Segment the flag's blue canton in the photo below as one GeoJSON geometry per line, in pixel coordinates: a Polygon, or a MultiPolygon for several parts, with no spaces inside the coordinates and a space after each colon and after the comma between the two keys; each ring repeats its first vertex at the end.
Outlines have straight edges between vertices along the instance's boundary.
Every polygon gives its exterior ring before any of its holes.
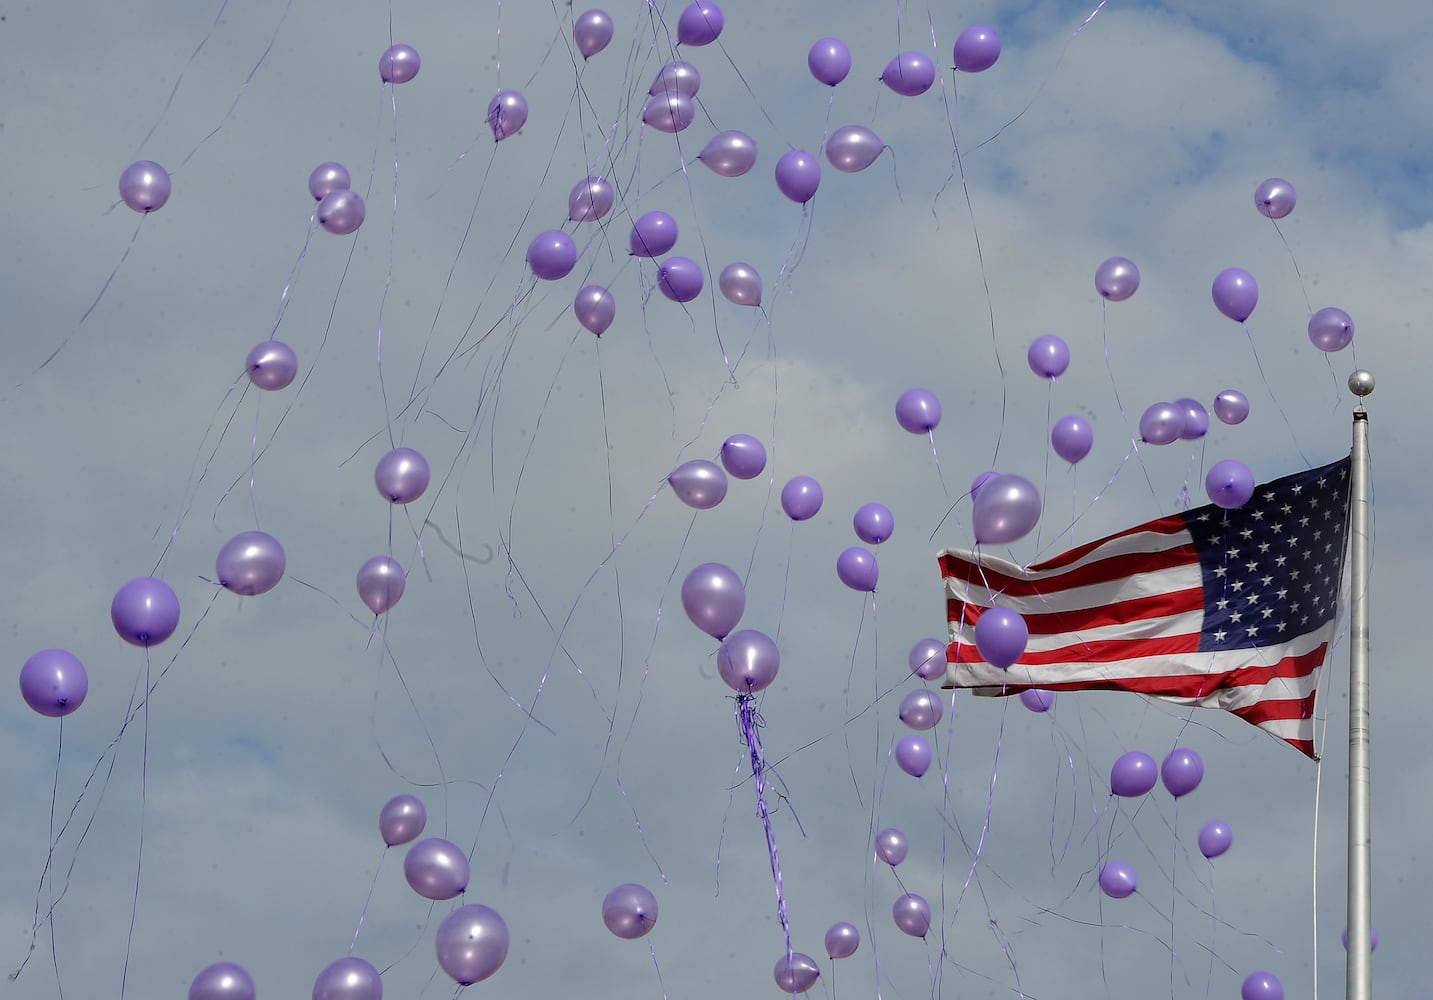
{"type": "Polygon", "coordinates": [[[1194,539],[1202,570],[1205,613],[1199,651],[1229,650],[1274,645],[1312,631],[1334,618],[1340,585],[1347,524],[1350,460],[1346,458],[1329,465],[1261,485],[1242,508],[1226,511],[1212,505],[1186,513],[1186,525],[1194,539]]]}

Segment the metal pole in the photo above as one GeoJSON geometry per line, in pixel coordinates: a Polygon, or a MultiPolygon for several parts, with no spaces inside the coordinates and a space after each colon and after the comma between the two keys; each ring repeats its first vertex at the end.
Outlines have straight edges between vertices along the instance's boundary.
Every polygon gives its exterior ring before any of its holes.
{"type": "Polygon", "coordinates": [[[1355,371],[1348,380],[1349,390],[1360,398],[1353,416],[1350,495],[1351,631],[1350,641],[1348,858],[1347,881],[1348,886],[1346,1000],[1372,1000],[1371,943],[1370,804],[1369,614],[1368,605],[1370,497],[1367,443],[1368,419],[1361,400],[1374,390],[1374,378],[1366,371],[1355,371]]]}

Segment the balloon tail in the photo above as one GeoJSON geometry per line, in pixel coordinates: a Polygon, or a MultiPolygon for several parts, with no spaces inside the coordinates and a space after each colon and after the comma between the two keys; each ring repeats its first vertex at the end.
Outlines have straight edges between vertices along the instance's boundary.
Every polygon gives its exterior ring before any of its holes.
{"type": "Polygon", "coordinates": [[[120,996],[123,1000],[127,984],[127,976],[131,959],[134,929],[136,924],[141,882],[147,800],[147,774],[150,716],[151,664],[149,647],[145,646],[145,686],[146,696],[143,703],[143,714],[141,792],[138,845],[134,891],[126,943],[125,957],[122,972],[120,996]]]}
{"type": "Polygon", "coordinates": [[[762,822],[767,844],[776,897],[778,918],[783,931],[787,959],[789,965],[793,953],[787,907],[777,845],[766,794],[766,776],[767,766],[758,730],[764,725],[757,711],[754,695],[740,693],[737,697],[737,717],[743,741],[748,749],[752,776],[756,794],[758,814],[762,822]]]}
{"type": "Polygon", "coordinates": [[[387,845],[380,854],[380,859],[375,869],[375,873],[369,889],[362,909],[360,913],[348,953],[351,957],[356,946],[376,885],[384,861],[388,852],[387,845]]]}

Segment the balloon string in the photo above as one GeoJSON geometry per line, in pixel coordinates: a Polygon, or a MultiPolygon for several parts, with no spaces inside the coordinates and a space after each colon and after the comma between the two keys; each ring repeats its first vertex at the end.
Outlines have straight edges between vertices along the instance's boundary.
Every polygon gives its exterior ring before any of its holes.
{"type": "MultiPolygon", "coordinates": [[[[147,773],[150,718],[150,696],[144,697],[143,710],[141,797],[138,845],[134,892],[127,937],[125,957],[122,971],[120,996],[123,1000],[127,984],[127,976],[131,958],[134,929],[136,924],[141,880],[147,801],[147,773]]],[[[151,665],[149,648],[146,644],[145,649],[145,692],[151,691],[150,669],[151,665]]]]}
{"type": "Polygon", "coordinates": [[[159,115],[136,149],[136,154],[140,153],[152,137],[171,107],[184,78],[185,73],[191,68],[213,34],[214,29],[220,23],[230,0],[223,0],[208,31],[199,42],[185,65],[178,74],[170,93],[159,115]]]}
{"type": "Polygon", "coordinates": [[[663,1000],[668,1000],[668,996],[657,959],[655,947],[650,938],[648,938],[649,951],[657,975],[659,987],[662,991],[663,1000]]]}
{"type": "Polygon", "coordinates": [[[299,253],[285,281],[280,297],[280,301],[271,330],[270,340],[275,339],[290,301],[291,292],[310,247],[317,228],[317,209],[316,206],[311,215],[305,238],[299,253]]]}
{"type": "MultiPolygon", "coordinates": [[[[55,847],[54,836],[58,783],[63,746],[63,736],[64,716],[60,716],[59,721],[56,760],[49,815],[49,832],[50,844],[45,865],[41,876],[42,884],[50,870],[55,847]]],[[[58,961],[58,953],[54,912],[54,883],[52,875],[49,879],[50,887],[50,914],[48,919],[52,959],[59,999],[63,1000],[63,992],[58,961]]],[[[38,919],[38,910],[39,896],[37,892],[36,905],[36,916],[38,919]]]]}
{"type": "Polygon", "coordinates": [[[776,840],[766,796],[766,763],[759,733],[762,723],[757,712],[754,696],[740,693],[737,697],[737,717],[743,740],[749,751],[753,781],[756,792],[758,814],[761,819],[766,839],[776,896],[778,917],[784,934],[787,965],[791,969],[793,950],[786,902],[776,840]]]}
{"type": "Polygon", "coordinates": [[[1240,323],[1248,339],[1257,368],[1271,399],[1287,426],[1295,447],[1307,467],[1313,465],[1312,461],[1306,456],[1299,442],[1293,425],[1288,415],[1280,403],[1264,371],[1252,334],[1249,329],[1247,323],[1240,323]]]}
{"type": "Polygon", "coordinates": [[[371,903],[378,879],[389,848],[386,845],[381,853],[379,862],[375,869],[375,873],[366,898],[358,919],[357,925],[347,953],[351,956],[356,948],[356,944],[364,922],[368,908],[371,903]]]}
{"type": "Polygon", "coordinates": [[[1176,884],[1179,854],[1178,824],[1179,814],[1179,796],[1174,799],[1174,811],[1171,867],[1170,871],[1171,897],[1171,907],[1169,919],[1170,927],[1170,984],[1171,1000],[1175,1000],[1176,953],[1175,949],[1176,933],[1176,917],[1179,895],[1176,884]]]}

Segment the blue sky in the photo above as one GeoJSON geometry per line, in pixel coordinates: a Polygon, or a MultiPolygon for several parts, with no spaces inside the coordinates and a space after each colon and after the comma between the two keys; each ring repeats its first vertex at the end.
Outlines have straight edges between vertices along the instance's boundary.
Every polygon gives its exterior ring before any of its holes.
{"type": "MultiPolygon", "coordinates": [[[[1048,2],[964,7],[727,3],[722,46],[681,50],[702,74],[697,122],[676,137],[638,127],[647,85],[673,53],[653,5],[613,7],[614,43],[580,67],[566,45],[573,9],[549,4],[372,4],[339,12],[264,0],[140,12],[97,3],[6,10],[1,225],[7,235],[3,494],[11,525],[5,596],[11,664],[62,645],[88,665],[91,696],[63,728],[55,827],[79,804],[55,851],[54,954],[48,923],[10,996],[83,994],[117,994],[145,832],[126,996],[180,995],[201,967],[224,958],[247,966],[262,996],[301,995],[348,948],[371,884],[375,886],[355,951],[382,968],[388,996],[447,996],[431,943],[442,914],[406,887],[400,847],[383,856],[377,811],[399,792],[423,796],[433,834],[473,850],[470,901],[502,912],[513,934],[508,962],[476,994],[712,997],[775,990],[770,969],[784,949],[764,836],[714,644],[681,613],[680,580],[698,562],[724,561],[748,579],[744,626],[778,636],[782,672],[762,703],[764,745],[783,781],[774,825],[795,948],[820,957],[825,995],[1008,997],[1235,996],[1248,971],[1274,971],[1292,997],[1342,989],[1346,642],[1333,651],[1320,704],[1330,712],[1322,771],[1236,719],[1110,695],[1063,696],[1050,716],[960,693],[947,707],[931,772],[917,782],[887,765],[910,644],[945,630],[936,549],[971,543],[969,481],[992,465],[1038,483],[1046,509],[1038,533],[1011,548],[1020,562],[1176,509],[1216,459],[1238,458],[1267,480],[1346,453],[1354,365],[1374,371],[1374,890],[1379,994],[1423,996],[1428,756],[1417,684],[1426,464],[1422,316],[1429,314],[1428,11],[1406,2],[1369,14],[1290,3],[1102,6],[1048,2]],[[184,607],[177,636],[152,652],[154,701],[116,740],[146,655],[116,638],[106,612],[117,587],[158,567],[184,607]],[[806,209],[782,199],[771,178],[777,157],[846,123],[869,126],[892,148],[859,175],[830,169],[806,209]],[[1130,452],[1132,429],[1149,403],[1233,388],[1252,400],[1248,422],[1213,426],[1204,443],[1130,452]],[[621,199],[604,226],[568,224],[581,256],[565,279],[535,285],[522,259],[533,235],[564,225],[569,188],[593,171],[619,180],[621,199]],[[696,516],[661,486],[680,461],[711,457],[733,432],[762,438],[772,465],[696,516]],[[1108,767],[1126,749],[1162,756],[1178,742],[1205,756],[1204,785],[1182,801],[1110,802],[1108,767]],[[654,264],[627,255],[630,220],[653,208],[671,213],[708,283],[685,309],[661,296],[654,264]],[[214,587],[214,555],[228,537],[258,526],[284,543],[289,571],[270,594],[243,599],[214,587]],[[871,500],[895,512],[874,603],[841,586],[833,571],[857,506],[871,500]],[[347,164],[369,212],[355,236],[310,232],[309,170],[328,159],[347,164]],[[371,470],[392,442],[421,449],[435,471],[428,495],[402,510],[376,495],[371,470]],[[650,886],[662,910],[649,944],[617,940],[600,922],[601,897],[624,881],[650,886]],[[391,553],[409,570],[406,597],[373,631],[352,579],[367,557],[391,553]],[[171,202],[143,220],[115,201],[120,170],[142,157],[173,170],[171,202]],[[245,389],[243,358],[275,331],[300,356],[300,380],[279,394],[245,389]],[[746,130],[760,150],[749,175],[719,178],[694,157],[717,129],[746,130]],[[992,70],[953,80],[949,48],[970,23],[992,24],[1007,42],[992,70]],[[875,80],[901,49],[930,52],[943,73],[925,96],[898,99],[875,80]],[[1261,301],[1244,329],[1212,308],[1209,283],[1231,265],[1257,276],[1261,301]],[[945,407],[932,444],[899,429],[892,406],[911,385],[932,389],[945,407]],[[1068,412],[1092,422],[1095,450],[1073,471],[1048,454],[1048,425],[1068,412]],[[532,112],[522,133],[494,146],[482,118],[499,86],[523,90],[532,112]],[[587,282],[612,288],[618,317],[599,343],[573,320],[571,298],[587,282]],[[823,35],[846,39],[856,67],[834,90],[806,73],[805,50],[823,35]],[[1327,357],[1304,334],[1310,312],[1332,304],[1355,318],[1353,347],[1327,357]],[[1053,385],[1034,378],[1023,361],[1030,339],[1053,331],[1071,344],[1072,368],[1053,385]],[[416,80],[385,91],[375,71],[389,28],[424,59],[416,80]],[[930,898],[945,937],[906,938],[888,913],[903,890],[930,898]],[[1107,305],[1093,291],[1094,268],[1116,254],[1141,266],[1139,293],[1107,305]],[[721,299],[714,274],[741,259],[764,277],[761,311],[721,299]],[[821,480],[826,507],[793,527],[775,497],[797,473],[821,480]],[[1277,231],[1252,205],[1256,184],[1286,176],[1300,197],[1277,231]],[[1094,876],[1116,856],[1140,871],[1140,893],[1124,902],[1101,898],[1094,876]],[[1229,822],[1236,847],[1210,867],[1191,845],[1202,822],[1229,822]],[[869,859],[873,832],[904,829],[912,856],[893,872],[869,859]],[[821,937],[839,919],[861,928],[861,950],[832,967],[821,937]]],[[[0,877],[7,973],[26,957],[49,838],[57,727],[12,696],[0,732],[12,830],[0,877]]]]}

